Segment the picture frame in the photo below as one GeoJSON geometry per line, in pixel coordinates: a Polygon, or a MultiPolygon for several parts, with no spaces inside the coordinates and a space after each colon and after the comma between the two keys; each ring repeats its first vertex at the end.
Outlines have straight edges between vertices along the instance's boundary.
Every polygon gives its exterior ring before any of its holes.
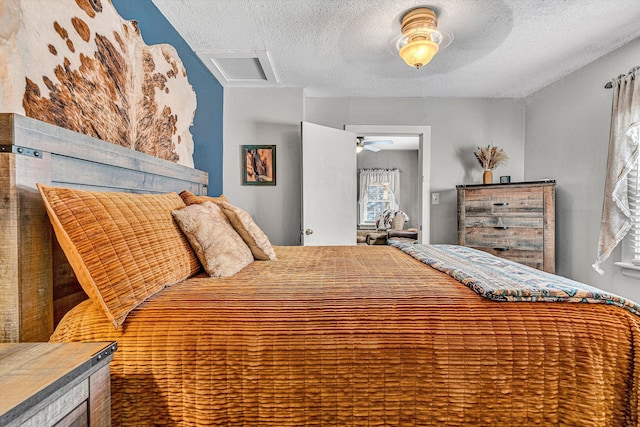
{"type": "Polygon", "coordinates": [[[242,185],[272,186],[276,185],[276,145],[241,145],[242,163],[242,185]]]}

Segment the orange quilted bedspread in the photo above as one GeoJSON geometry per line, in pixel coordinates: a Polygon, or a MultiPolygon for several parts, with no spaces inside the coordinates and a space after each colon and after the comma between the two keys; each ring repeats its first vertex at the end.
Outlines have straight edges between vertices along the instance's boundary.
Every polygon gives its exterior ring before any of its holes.
{"type": "Polygon", "coordinates": [[[638,389],[640,318],[622,309],[602,304],[499,302],[484,299],[466,287],[396,249],[384,246],[356,246],[352,247],[277,247],[278,262],[255,262],[232,278],[195,277],[161,291],[134,310],[117,332],[98,309],[87,300],[71,311],[57,328],[52,341],[118,341],[119,346],[112,363],[112,425],[339,426],[511,426],[540,425],[613,426],[638,425],[638,389]]]}

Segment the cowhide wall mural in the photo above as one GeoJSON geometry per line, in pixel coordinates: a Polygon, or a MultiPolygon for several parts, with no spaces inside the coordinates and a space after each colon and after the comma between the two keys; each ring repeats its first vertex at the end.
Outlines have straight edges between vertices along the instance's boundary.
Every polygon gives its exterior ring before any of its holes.
{"type": "Polygon", "coordinates": [[[121,18],[109,0],[0,0],[0,112],[21,114],[168,160],[193,167],[193,142],[190,130],[196,107],[196,98],[181,61],[173,47],[165,44],[149,46],[145,44],[135,23],[121,18]]]}

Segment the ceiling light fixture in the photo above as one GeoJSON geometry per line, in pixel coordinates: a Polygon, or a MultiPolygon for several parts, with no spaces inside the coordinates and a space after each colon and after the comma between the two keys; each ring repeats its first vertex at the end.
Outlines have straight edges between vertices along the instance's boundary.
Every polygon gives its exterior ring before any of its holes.
{"type": "Polygon", "coordinates": [[[397,44],[400,57],[409,65],[417,69],[429,63],[438,52],[443,41],[443,34],[437,30],[437,17],[434,11],[429,8],[416,8],[408,12],[402,19],[402,36],[397,44]]]}

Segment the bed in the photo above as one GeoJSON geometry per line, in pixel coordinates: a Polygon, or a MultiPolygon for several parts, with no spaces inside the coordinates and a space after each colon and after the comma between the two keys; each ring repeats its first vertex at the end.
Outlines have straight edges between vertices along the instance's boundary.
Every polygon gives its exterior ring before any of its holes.
{"type": "Polygon", "coordinates": [[[53,336],[54,341],[116,340],[120,346],[112,365],[113,425],[263,425],[278,426],[333,425],[337,426],[368,425],[438,426],[443,425],[569,425],[584,426],[637,425],[637,361],[638,318],[623,309],[600,304],[508,303],[484,299],[460,283],[392,247],[279,247],[277,262],[255,262],[233,277],[214,280],[203,274],[163,290],[135,309],[117,331],[91,301],[83,302],[70,313],[53,336]]]}
{"type": "MultiPolygon", "coordinates": [[[[608,296],[589,304],[579,293],[571,293],[574,302],[543,302],[551,298],[534,295],[530,301],[496,301],[480,294],[471,274],[456,267],[469,257],[464,253],[453,264],[410,253],[422,245],[326,247],[274,247],[273,258],[255,259],[228,277],[212,277],[204,270],[187,234],[173,221],[173,212],[197,206],[223,206],[223,202],[198,196],[195,204],[175,193],[141,194],[70,188],[55,183],[39,187],[59,243],[89,298],[69,309],[51,337],[52,341],[118,341],[118,349],[111,364],[112,425],[226,425],[230,426],[395,425],[401,426],[520,425],[638,426],[638,379],[640,322],[635,304],[608,296]]],[[[487,255],[483,262],[521,278],[525,273],[508,261],[487,255]]],[[[505,295],[501,290],[492,294],[498,299],[505,295]]]]}

